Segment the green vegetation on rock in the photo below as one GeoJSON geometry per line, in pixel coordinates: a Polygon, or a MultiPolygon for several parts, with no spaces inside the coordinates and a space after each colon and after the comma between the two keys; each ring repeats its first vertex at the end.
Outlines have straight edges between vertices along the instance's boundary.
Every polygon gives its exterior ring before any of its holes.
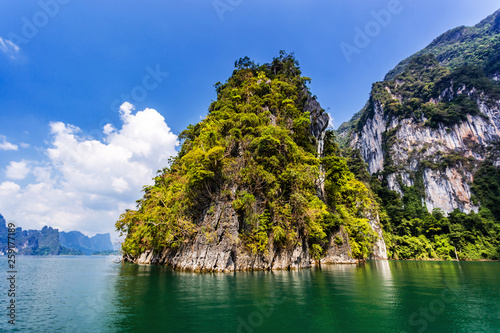
{"type": "Polygon", "coordinates": [[[403,117],[411,113],[415,121],[420,121],[423,114],[427,120],[426,125],[436,128],[440,124],[451,126],[464,120],[468,114],[480,114],[475,100],[482,97],[481,92],[485,93],[491,102],[500,99],[500,91],[499,84],[490,79],[500,77],[500,10],[473,27],[458,27],[447,32],[438,37],[427,47],[402,61],[386,75],[384,82],[374,83],[370,100],[367,105],[352,117],[350,121],[341,124],[337,130],[337,140],[342,147],[347,147],[352,132],[362,127],[366,121],[373,113],[374,102],[379,98],[383,106],[387,106],[389,112],[398,117],[403,117]],[[455,94],[448,94],[447,98],[437,103],[433,103],[446,88],[450,88],[455,94]],[[455,93],[463,88],[470,91],[474,88],[479,92],[472,95],[459,95],[455,93]],[[399,90],[401,100],[394,99],[399,90]]]}
{"type": "Polygon", "coordinates": [[[488,76],[497,74],[500,69],[498,60],[500,56],[500,12],[499,10],[475,26],[471,27],[460,26],[443,34],[437,38],[428,46],[419,52],[404,60],[386,75],[385,80],[390,81],[405,70],[408,65],[414,58],[427,54],[431,54],[435,55],[441,64],[448,68],[453,69],[459,68],[465,64],[473,64],[478,67],[485,69],[488,76]]]}
{"type": "Polygon", "coordinates": [[[188,127],[180,136],[183,141],[180,152],[155,179],[155,184],[144,188],[144,197],[138,201],[137,210],[127,210],[115,225],[126,237],[122,249],[129,255],[136,256],[147,250],[177,249],[201,232],[208,236],[212,231],[200,225],[204,215],[213,213],[216,202],[229,201],[240,221],[238,242],[242,242],[249,253],[266,253],[271,243],[282,249],[293,249],[301,239],[307,240],[312,257],[321,258],[328,243],[328,237],[342,225],[348,231],[353,258],[367,258],[370,254],[376,237],[368,222],[367,212],[376,208],[369,190],[350,172],[345,159],[339,156],[332,132],[326,134],[324,159],[316,156],[317,140],[310,134],[311,118],[305,107],[307,101],[313,99],[306,85],[311,79],[302,76],[298,63],[292,55],[282,52],[271,64],[259,65],[244,57],[236,62],[233,74],[226,83],[216,83],[217,99],[210,105],[208,115],[199,123],[188,127]],[[320,175],[320,165],[325,171],[325,202],[319,198],[317,181],[320,175]]]}
{"type": "Polygon", "coordinates": [[[483,114],[481,109],[486,108],[495,114],[500,98],[500,10],[473,27],[461,27],[451,30],[437,38],[426,48],[401,62],[396,68],[388,73],[384,81],[373,84],[370,99],[364,108],[348,122],[341,125],[337,131],[337,140],[349,162],[350,170],[375,193],[376,200],[381,210],[380,215],[389,256],[396,259],[457,259],[465,260],[500,259],[500,179],[498,167],[499,151],[494,134],[488,135],[478,134],[482,139],[473,136],[476,119],[479,127],[496,122],[494,116],[483,114]],[[424,179],[424,172],[432,173],[431,181],[445,184],[434,184],[448,194],[452,192],[447,177],[462,177],[462,181],[470,181],[473,207],[467,203],[469,208],[480,207],[479,211],[466,214],[457,209],[446,216],[442,211],[436,210],[429,212],[425,204],[426,186],[424,179]],[[348,146],[357,133],[357,140],[366,140],[370,144],[356,143],[371,162],[371,167],[379,171],[370,177],[360,152],[348,146]],[[453,143],[449,149],[445,143],[437,143],[432,147],[432,135],[438,131],[453,143]],[[455,127],[465,121],[471,121],[471,134],[467,135],[467,129],[455,127]],[[411,137],[422,138],[424,143],[416,142],[412,147],[411,137]],[[402,191],[402,196],[388,188],[395,188],[402,191]],[[383,169],[377,164],[383,156],[383,169]],[[370,122],[377,113],[377,122],[370,122]]]}
{"type": "Polygon", "coordinates": [[[423,122],[424,126],[436,128],[441,124],[446,127],[450,127],[467,119],[467,115],[481,115],[478,105],[476,100],[482,100],[486,103],[493,103],[500,98],[500,86],[489,79],[480,67],[466,65],[451,71],[441,66],[432,53],[412,59],[403,72],[392,80],[387,82],[378,82],[373,85],[370,103],[357,124],[358,130],[366,123],[366,119],[373,117],[373,109],[376,103],[383,108],[385,114],[389,119],[394,117],[400,119],[409,118],[416,123],[423,122]]]}
{"type": "Polygon", "coordinates": [[[480,209],[479,213],[472,212],[468,214],[462,212],[457,209],[447,216],[440,209],[434,209],[430,214],[422,203],[422,198],[417,188],[413,187],[404,187],[404,197],[382,185],[375,177],[370,185],[376,193],[381,207],[381,220],[385,233],[385,239],[389,257],[395,259],[435,259],[450,260],[454,259],[465,260],[500,259],[500,223],[488,208],[484,207],[480,209]]]}

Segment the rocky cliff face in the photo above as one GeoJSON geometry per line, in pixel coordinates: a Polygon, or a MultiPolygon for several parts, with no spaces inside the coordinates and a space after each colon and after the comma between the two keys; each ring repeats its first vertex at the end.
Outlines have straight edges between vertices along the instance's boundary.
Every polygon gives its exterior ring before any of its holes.
{"type": "MultiPolygon", "coordinates": [[[[175,269],[192,271],[213,272],[220,272],[252,270],[289,269],[309,268],[312,262],[306,242],[302,238],[294,249],[278,250],[272,244],[267,254],[253,254],[244,247],[239,236],[239,231],[241,227],[238,215],[233,208],[230,201],[220,198],[214,202],[213,209],[204,213],[201,225],[208,231],[198,233],[193,240],[185,244],[178,250],[165,249],[160,253],[155,253],[151,250],[143,253],[136,258],[130,258],[135,262],[141,264],[158,264],[171,266],[175,269]]],[[[346,256],[348,261],[353,259],[346,256]]]]}
{"type": "MultiPolygon", "coordinates": [[[[185,244],[179,250],[166,249],[160,252],[148,250],[135,257],[126,254],[125,260],[139,264],[146,264],[167,265],[179,270],[202,272],[221,272],[259,270],[279,270],[308,268],[319,262],[311,257],[308,243],[303,237],[299,240],[294,248],[278,248],[272,244],[268,252],[264,254],[253,254],[244,247],[239,236],[240,221],[230,202],[226,202],[222,200],[217,202],[213,213],[205,213],[202,223],[210,232],[198,233],[193,240],[185,244]]],[[[330,235],[325,255],[318,261],[322,264],[354,264],[360,261],[352,257],[349,242],[349,237],[342,226],[338,231],[330,235]]],[[[373,219],[370,223],[379,236],[371,259],[387,259],[387,253],[380,225],[377,219],[373,219]]]]}
{"type": "Polygon", "coordinates": [[[500,116],[499,72],[500,68],[500,9],[473,27],[459,27],[442,34],[424,49],[404,60],[386,75],[385,80],[374,84],[370,99],[366,106],[348,122],[341,125],[337,131],[338,143],[358,149],[366,162],[370,173],[377,176],[390,189],[402,195],[406,186],[418,187],[423,202],[430,211],[436,207],[451,213],[455,208],[465,212],[477,211],[480,203],[473,199],[471,188],[475,173],[484,161],[499,165],[498,151],[500,116]]]}
{"type": "MultiPolygon", "coordinates": [[[[473,27],[458,27],[436,38],[428,47],[404,60],[386,75],[384,81],[373,84],[369,100],[364,107],[336,130],[336,140],[348,160],[349,168],[357,178],[371,188],[382,212],[379,216],[388,240],[386,251],[391,259],[407,259],[480,260],[499,258],[498,244],[500,205],[500,98],[500,10],[473,27]]],[[[374,252],[383,255],[384,246],[374,246],[374,252]]],[[[379,224],[374,223],[371,228],[380,234],[379,224]]]]}
{"type": "MultiPolygon", "coordinates": [[[[373,115],[367,119],[361,128],[352,134],[351,146],[359,150],[368,165],[368,169],[371,174],[384,174],[389,188],[403,195],[403,186],[414,186],[420,184],[425,192],[423,199],[429,211],[435,208],[439,208],[446,212],[450,212],[457,208],[465,212],[478,211],[478,206],[473,202],[470,184],[473,182],[473,175],[478,165],[486,159],[491,157],[491,153],[496,147],[500,139],[500,102],[478,92],[476,88],[458,84],[460,88],[456,90],[451,86],[444,89],[437,98],[431,99],[430,103],[436,104],[455,99],[464,94],[473,99],[480,112],[474,115],[467,114],[464,120],[450,126],[441,123],[433,127],[428,125],[428,118],[422,114],[417,122],[414,117],[396,117],[385,109],[384,103],[377,99],[373,100],[373,115]]],[[[402,96],[394,95],[390,88],[385,87],[395,100],[403,100],[402,96]]],[[[498,165],[500,161],[496,158],[493,164],[498,165]]]]}
{"type": "MultiPolygon", "coordinates": [[[[319,262],[312,258],[307,240],[303,235],[298,239],[295,246],[291,248],[277,247],[271,239],[269,249],[263,253],[253,253],[245,247],[240,236],[240,232],[247,227],[233,207],[230,200],[223,196],[213,199],[211,207],[203,212],[199,225],[202,226],[203,231],[197,233],[194,238],[177,249],[165,249],[159,252],[148,250],[135,257],[128,255],[124,256],[126,260],[140,264],[150,264],[167,265],[179,270],[206,272],[221,272],[255,270],[273,270],[300,269],[309,267],[319,262]]],[[[351,249],[347,233],[342,226],[339,230],[329,235],[327,248],[320,262],[324,264],[351,264],[359,262],[351,256],[351,249]]],[[[310,103],[311,121],[311,134],[321,141],[330,119],[326,113],[322,113],[318,103],[310,103]]],[[[374,216],[370,224],[380,232],[380,238],[375,247],[373,259],[388,259],[378,220],[374,216]]],[[[236,187],[233,187],[232,192],[236,193],[236,187]]],[[[319,149],[319,156],[323,152],[319,149]]],[[[259,210],[257,204],[254,209],[259,210]]]]}
{"type": "Polygon", "coordinates": [[[304,112],[310,112],[310,118],[311,122],[310,131],[313,136],[314,136],[318,141],[327,128],[329,124],[330,118],[327,113],[323,112],[322,108],[317,100],[309,95],[304,107],[304,112]]]}

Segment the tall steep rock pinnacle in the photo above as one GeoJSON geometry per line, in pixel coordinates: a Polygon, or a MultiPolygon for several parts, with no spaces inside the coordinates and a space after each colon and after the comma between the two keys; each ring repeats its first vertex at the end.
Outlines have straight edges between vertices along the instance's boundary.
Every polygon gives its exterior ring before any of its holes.
{"type": "MultiPolygon", "coordinates": [[[[206,233],[200,232],[192,239],[178,249],[165,249],[161,251],[147,250],[135,257],[125,256],[131,261],[141,264],[151,264],[168,265],[180,270],[195,271],[229,271],[308,268],[315,262],[311,255],[307,241],[303,236],[299,237],[297,244],[291,248],[281,248],[271,243],[267,253],[253,253],[247,250],[240,240],[240,231],[245,228],[244,222],[234,208],[231,202],[222,196],[213,197],[211,207],[201,214],[199,225],[208,230],[213,230],[213,234],[207,235],[206,233]]],[[[352,257],[349,236],[342,226],[328,236],[325,254],[319,261],[323,264],[351,264],[359,262],[352,257]]],[[[310,114],[310,122],[309,131],[316,140],[318,158],[322,157],[324,144],[323,139],[330,119],[327,113],[323,112],[318,102],[309,96],[305,108],[310,114]]],[[[320,171],[317,181],[319,199],[325,200],[324,187],[324,170],[320,171]]],[[[372,259],[387,259],[387,254],[380,256],[378,243],[376,243],[372,259]]],[[[375,226],[378,222],[373,218],[369,225],[375,226]]],[[[236,193],[239,185],[235,184],[231,190],[236,193]]]]}
{"type": "MultiPolygon", "coordinates": [[[[179,249],[165,249],[159,253],[153,250],[146,250],[136,257],[127,257],[131,261],[141,264],[152,264],[169,265],[179,270],[198,271],[229,271],[309,268],[314,261],[310,253],[307,241],[304,237],[300,237],[295,247],[286,249],[270,244],[267,254],[257,253],[252,253],[246,249],[240,241],[234,241],[240,239],[240,230],[245,227],[239,216],[230,201],[222,197],[214,197],[212,207],[202,214],[200,225],[207,229],[212,230],[216,234],[208,236],[201,232],[179,249]],[[213,235],[216,241],[212,240],[213,235]]],[[[330,234],[328,238],[325,254],[320,263],[327,264],[333,263],[348,264],[359,262],[351,256],[351,249],[347,232],[342,228],[330,234]]],[[[323,112],[316,100],[308,99],[308,103],[314,103],[315,109],[309,109],[311,124],[309,128],[310,133],[317,141],[318,158],[322,156],[323,142],[325,131],[329,123],[329,115],[323,112]]],[[[324,172],[320,173],[317,182],[319,189],[318,196],[324,200],[324,172]]],[[[387,255],[380,254],[377,242],[372,258],[381,259],[386,259],[387,255]]],[[[375,226],[378,222],[373,218],[369,225],[375,226]]],[[[237,184],[232,190],[236,192],[237,184]]]]}
{"type": "Polygon", "coordinates": [[[172,160],[172,164],[156,177],[154,185],[146,188],[137,210],[126,211],[117,223],[117,228],[127,236],[123,244],[124,259],[136,263],[169,265],[176,269],[198,271],[226,271],[305,268],[315,263],[354,263],[370,257],[380,257],[379,247],[381,235],[377,235],[378,223],[375,206],[366,187],[354,177],[331,141],[326,140],[325,132],[330,119],[306,87],[309,78],[302,77],[297,62],[293,56],[282,53],[272,63],[259,66],[244,57],[235,63],[236,69],[226,83],[215,85],[219,98],[211,104],[207,117],[198,124],[189,126],[180,136],[183,141],[180,153],[172,160]]]}

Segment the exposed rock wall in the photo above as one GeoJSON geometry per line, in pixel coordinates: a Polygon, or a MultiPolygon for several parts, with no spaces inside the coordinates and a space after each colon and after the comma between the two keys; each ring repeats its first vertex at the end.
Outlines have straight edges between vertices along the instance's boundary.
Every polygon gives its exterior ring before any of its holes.
{"type": "Polygon", "coordinates": [[[348,255],[350,254],[351,248],[349,244],[349,239],[342,226],[337,233],[333,233],[329,238],[329,242],[328,249],[324,258],[320,259],[322,264],[331,264],[356,263],[357,261],[348,255]]]}
{"type": "MultiPolygon", "coordinates": [[[[401,185],[412,187],[419,176],[423,182],[425,191],[424,201],[429,211],[435,208],[439,208],[446,212],[450,212],[457,208],[465,212],[477,211],[478,207],[472,202],[470,185],[473,181],[473,174],[478,164],[487,158],[489,148],[495,145],[500,139],[500,103],[493,104],[484,102],[485,97],[477,100],[481,115],[468,115],[465,121],[448,128],[441,125],[437,128],[426,127],[424,117],[418,122],[413,119],[404,118],[400,119],[388,116],[381,105],[374,101],[374,112],[373,117],[368,119],[359,132],[354,132],[352,137],[351,146],[359,149],[368,166],[368,170],[372,174],[384,171],[387,156],[390,156],[392,166],[396,171],[386,175],[389,188],[402,194],[401,185]],[[392,135],[391,144],[384,146],[383,133],[392,135]],[[461,158],[450,161],[449,156],[461,156],[461,158]]],[[[451,92],[445,90],[439,99],[446,99],[451,92]]],[[[466,93],[470,95],[476,91],[461,90],[455,94],[466,93]]]]}
{"type": "Polygon", "coordinates": [[[330,119],[329,115],[323,111],[319,103],[315,98],[308,95],[308,98],[305,103],[304,108],[304,112],[310,112],[310,118],[311,122],[310,129],[311,134],[318,140],[324,132],[328,126],[330,119]]]}
{"type": "MultiPolygon", "coordinates": [[[[239,236],[240,223],[237,214],[232,207],[230,202],[221,200],[216,203],[213,213],[205,212],[202,224],[208,232],[200,231],[192,241],[183,245],[177,250],[167,249],[159,253],[149,250],[136,257],[128,257],[127,260],[140,264],[151,264],[168,265],[176,269],[181,270],[207,272],[221,272],[255,270],[276,270],[308,268],[316,262],[310,256],[308,245],[304,238],[300,239],[295,248],[279,249],[272,245],[267,253],[252,254],[249,250],[245,248],[239,236]]],[[[359,262],[350,255],[351,251],[347,234],[342,229],[330,236],[330,243],[326,257],[320,262],[325,263],[338,263],[349,264],[359,262]],[[335,240],[337,236],[342,240],[342,245],[337,244],[335,240]]]]}
{"type": "Polygon", "coordinates": [[[351,145],[359,149],[368,166],[368,171],[372,174],[383,170],[384,164],[384,154],[382,144],[382,135],[387,129],[387,120],[384,116],[382,107],[378,103],[374,103],[374,108],[375,112],[373,118],[368,118],[365,125],[360,132],[354,132],[352,142],[351,140],[351,145]]]}
{"type": "Polygon", "coordinates": [[[378,212],[373,212],[368,216],[370,226],[377,235],[378,238],[374,245],[372,254],[371,259],[384,260],[388,259],[387,251],[385,241],[383,237],[383,233],[378,212]]]}

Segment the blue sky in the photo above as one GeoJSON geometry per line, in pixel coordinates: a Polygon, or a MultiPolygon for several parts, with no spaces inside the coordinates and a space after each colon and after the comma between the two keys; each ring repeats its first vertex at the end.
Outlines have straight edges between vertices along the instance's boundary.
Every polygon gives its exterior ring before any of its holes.
{"type": "Polygon", "coordinates": [[[474,25],[500,7],[498,1],[447,0],[437,1],[386,0],[356,1],[257,0],[109,1],[56,0],[24,1],[5,0],[0,3],[0,161],[0,214],[26,228],[39,228],[46,224],[65,230],[77,229],[89,234],[114,231],[113,223],[123,209],[133,207],[142,187],[176,150],[175,136],[189,124],[198,122],[215,96],[213,84],[225,81],[232,72],[235,59],[247,56],[260,63],[269,62],[281,49],[295,53],[304,74],[312,79],[311,90],[331,115],[335,127],[347,120],[365,104],[372,84],[380,79],[401,60],[423,48],[441,33],[460,25],[474,25]],[[355,45],[356,28],[373,30],[367,42],[347,58],[340,45],[355,45]],[[385,13],[383,24],[374,25],[374,13],[385,13]]]}

